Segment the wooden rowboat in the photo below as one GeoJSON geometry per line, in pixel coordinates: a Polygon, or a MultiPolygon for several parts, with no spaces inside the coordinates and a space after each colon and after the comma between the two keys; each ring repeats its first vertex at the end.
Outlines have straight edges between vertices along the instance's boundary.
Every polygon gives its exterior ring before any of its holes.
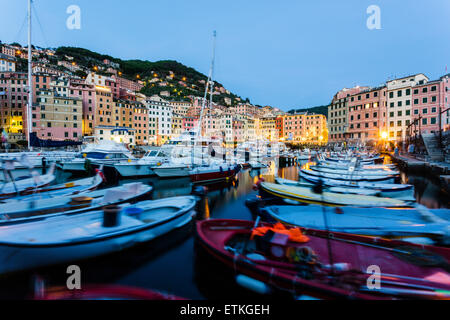
{"type": "Polygon", "coordinates": [[[237,282],[255,291],[269,293],[273,290],[281,290],[291,292],[296,298],[304,295],[315,298],[332,299],[450,299],[450,276],[449,272],[450,249],[431,246],[424,246],[393,240],[389,240],[317,230],[306,230],[298,228],[286,228],[279,224],[274,225],[265,223],[254,229],[254,221],[216,219],[197,222],[197,238],[199,246],[213,258],[223,263],[235,272],[237,282]],[[373,270],[377,270],[379,287],[373,286],[373,270]],[[380,269],[373,269],[374,265],[380,269]]]}

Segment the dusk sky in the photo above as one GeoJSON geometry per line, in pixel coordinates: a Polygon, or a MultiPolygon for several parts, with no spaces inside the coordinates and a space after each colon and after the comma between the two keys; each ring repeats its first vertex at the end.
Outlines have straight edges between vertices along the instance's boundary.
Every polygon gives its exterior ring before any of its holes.
{"type": "MultiPolygon", "coordinates": [[[[256,104],[274,106],[286,110],[328,104],[339,89],[356,85],[377,86],[390,78],[423,72],[432,80],[444,74],[446,65],[450,64],[450,0],[410,1],[384,0],[318,0],[314,1],[292,0],[271,1],[261,0],[230,0],[226,1],[182,0],[121,1],[91,0],[35,0],[34,5],[40,24],[34,19],[33,44],[44,47],[77,46],[124,59],[141,59],[153,61],[172,58],[207,75],[210,63],[213,30],[217,30],[217,42],[215,78],[232,91],[256,104]],[[81,30],[70,30],[66,27],[67,7],[73,4],[81,7],[81,30]],[[369,30],[365,23],[370,16],[366,11],[371,4],[381,8],[381,29],[369,30]]],[[[27,29],[25,23],[27,0],[0,0],[0,40],[7,43],[16,42],[26,44],[27,29]]]]}

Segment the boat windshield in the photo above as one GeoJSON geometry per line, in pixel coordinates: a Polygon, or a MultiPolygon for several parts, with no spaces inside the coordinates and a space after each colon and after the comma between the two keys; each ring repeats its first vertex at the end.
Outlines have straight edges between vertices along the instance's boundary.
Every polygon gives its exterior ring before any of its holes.
{"type": "Polygon", "coordinates": [[[94,152],[90,152],[86,153],[86,158],[93,159],[126,159],[129,158],[125,155],[121,153],[112,153],[94,152]]]}

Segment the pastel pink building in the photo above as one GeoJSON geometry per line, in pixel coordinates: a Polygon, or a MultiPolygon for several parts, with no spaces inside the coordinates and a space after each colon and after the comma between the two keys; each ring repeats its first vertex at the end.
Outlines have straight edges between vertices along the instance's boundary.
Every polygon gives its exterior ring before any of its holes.
{"type": "Polygon", "coordinates": [[[366,142],[371,141],[376,141],[382,137],[383,133],[387,131],[386,106],[386,86],[385,86],[365,90],[350,96],[348,102],[348,135],[349,141],[366,142]]]}
{"type": "Polygon", "coordinates": [[[358,86],[351,88],[345,88],[336,93],[333,98],[328,108],[328,116],[327,120],[328,132],[328,142],[341,142],[345,141],[348,137],[348,130],[349,126],[348,121],[348,102],[351,96],[360,92],[360,91],[368,89],[368,87],[363,87],[358,86]]]}
{"type": "Polygon", "coordinates": [[[449,102],[450,94],[448,80],[448,75],[442,77],[438,80],[428,82],[424,84],[414,86],[412,89],[413,93],[412,98],[412,125],[408,133],[411,135],[418,134],[438,133],[441,125],[442,130],[448,130],[449,126],[447,112],[443,112],[440,125],[439,114],[449,108],[449,102]]]}
{"type": "Polygon", "coordinates": [[[182,120],[182,130],[185,131],[192,131],[195,127],[196,129],[199,119],[195,117],[184,117],[182,120]]]}
{"type": "Polygon", "coordinates": [[[96,93],[94,85],[85,83],[83,80],[71,79],[69,87],[69,96],[78,99],[82,100],[82,134],[85,136],[89,136],[94,134],[94,121],[95,113],[96,93]]]}
{"type": "Polygon", "coordinates": [[[114,99],[119,99],[120,97],[120,87],[118,83],[113,79],[106,79],[105,81],[105,85],[111,89],[111,92],[114,99]]]}

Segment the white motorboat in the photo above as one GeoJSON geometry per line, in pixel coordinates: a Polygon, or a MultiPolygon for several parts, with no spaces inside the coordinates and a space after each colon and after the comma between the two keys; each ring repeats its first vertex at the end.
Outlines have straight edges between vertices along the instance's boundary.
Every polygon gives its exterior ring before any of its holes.
{"type": "Polygon", "coordinates": [[[116,187],[81,193],[74,195],[66,195],[47,198],[48,197],[38,197],[32,196],[21,199],[12,199],[6,203],[0,204],[0,225],[8,224],[8,225],[38,220],[42,219],[46,217],[68,214],[76,214],[104,207],[113,204],[118,204],[138,200],[150,195],[153,187],[139,183],[131,183],[116,187]]]}
{"type": "MultiPolygon", "coordinates": [[[[377,196],[380,194],[377,190],[353,187],[325,187],[325,190],[331,192],[346,194],[356,194],[370,196],[377,196]]],[[[297,181],[290,180],[277,177],[278,178],[275,178],[276,183],[284,185],[297,186],[310,188],[314,186],[314,184],[308,183],[304,183],[297,181]]]]}
{"type": "Polygon", "coordinates": [[[270,217],[285,224],[323,230],[328,227],[330,231],[373,236],[378,236],[396,238],[401,238],[406,241],[418,242],[422,244],[450,245],[450,221],[442,219],[438,216],[447,215],[450,220],[450,210],[446,209],[428,209],[420,205],[415,208],[406,208],[402,210],[381,208],[344,207],[332,209],[326,209],[327,226],[325,223],[324,210],[321,206],[314,205],[302,206],[270,206],[258,209],[264,218],[270,217]]]}
{"type": "MultiPolygon", "coordinates": [[[[32,176],[28,178],[17,180],[12,179],[12,181],[7,182],[7,177],[5,177],[5,181],[0,184],[0,199],[4,199],[9,198],[14,196],[26,194],[44,187],[52,183],[56,178],[54,174],[55,165],[52,164],[48,173],[44,175],[40,175],[36,170],[32,170],[32,176]]],[[[9,171],[10,172],[12,168],[5,167],[4,171],[7,176],[9,171]]],[[[7,160],[4,165],[8,167],[7,160]]]]}
{"type": "Polygon", "coordinates": [[[195,198],[191,196],[146,201],[133,205],[124,205],[118,208],[107,208],[102,211],[93,211],[78,215],[65,215],[43,219],[33,222],[9,226],[0,227],[0,274],[4,274],[73,261],[95,257],[126,249],[141,243],[152,240],[190,222],[195,213],[195,198]]]}
{"type": "Polygon", "coordinates": [[[21,196],[17,196],[8,199],[0,200],[0,203],[6,203],[9,201],[16,201],[20,200],[27,201],[32,201],[36,199],[53,198],[63,196],[69,196],[96,190],[105,180],[104,176],[101,170],[97,170],[96,176],[76,180],[56,185],[52,185],[46,186],[36,189],[25,190],[21,196]]]}
{"type": "Polygon", "coordinates": [[[388,169],[378,170],[369,170],[351,167],[348,169],[328,168],[320,166],[312,165],[308,167],[310,170],[319,172],[324,173],[338,174],[343,175],[354,174],[368,176],[368,177],[388,175],[393,176],[398,176],[400,171],[388,169]]]}
{"type": "Polygon", "coordinates": [[[326,205],[331,206],[346,206],[379,207],[401,208],[406,207],[412,207],[411,203],[397,199],[351,194],[341,194],[333,192],[329,192],[325,190],[320,194],[315,193],[312,188],[306,187],[282,185],[266,182],[259,183],[259,187],[263,194],[265,193],[277,197],[305,203],[326,205]]]}
{"type": "Polygon", "coordinates": [[[104,140],[97,144],[97,143],[88,144],[74,159],[67,161],[61,161],[58,165],[62,170],[74,172],[79,171],[86,171],[85,164],[87,158],[92,164],[103,165],[125,162],[136,159],[131,154],[131,152],[122,144],[117,143],[113,141],[108,141],[104,140]]]}
{"type": "Polygon", "coordinates": [[[171,155],[166,153],[162,148],[158,150],[152,150],[147,152],[142,158],[130,161],[111,164],[105,165],[108,167],[112,167],[118,172],[120,176],[125,178],[134,177],[140,177],[151,176],[155,175],[153,168],[164,163],[168,163],[171,155]]]}
{"type": "Polygon", "coordinates": [[[324,178],[319,176],[310,175],[300,170],[299,174],[302,180],[315,184],[322,180],[323,185],[334,187],[352,187],[369,189],[376,190],[380,196],[384,197],[400,199],[408,201],[414,200],[414,186],[409,184],[399,184],[378,182],[362,181],[354,181],[331,179],[324,178]]]}
{"type": "Polygon", "coordinates": [[[322,172],[305,169],[301,169],[299,173],[302,174],[302,178],[304,175],[311,176],[317,178],[339,180],[355,182],[363,181],[378,182],[393,183],[395,180],[395,176],[383,174],[369,176],[362,173],[348,173],[344,174],[340,173],[334,173],[322,172]]]}

